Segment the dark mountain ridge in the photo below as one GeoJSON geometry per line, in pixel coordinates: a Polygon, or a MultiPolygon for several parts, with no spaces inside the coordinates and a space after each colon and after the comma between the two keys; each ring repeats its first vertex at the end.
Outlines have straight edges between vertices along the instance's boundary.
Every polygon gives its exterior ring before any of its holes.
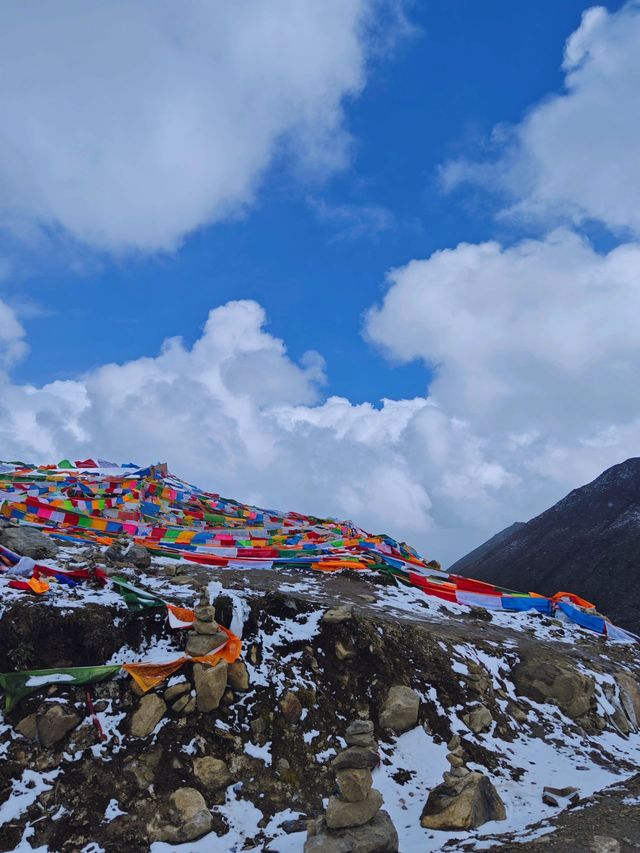
{"type": "Polygon", "coordinates": [[[534,591],[549,595],[561,590],[572,591],[594,602],[599,610],[621,626],[636,632],[640,631],[640,588],[635,584],[640,560],[640,458],[633,457],[608,469],[590,483],[574,490],[552,507],[524,524],[515,524],[490,539],[450,567],[450,571],[523,591],[534,591]]]}

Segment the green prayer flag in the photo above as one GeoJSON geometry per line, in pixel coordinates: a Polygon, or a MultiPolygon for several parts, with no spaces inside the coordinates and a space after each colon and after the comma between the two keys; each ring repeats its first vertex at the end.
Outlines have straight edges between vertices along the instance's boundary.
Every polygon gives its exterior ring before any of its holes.
{"type": "Polygon", "coordinates": [[[0,686],[5,692],[5,712],[10,712],[22,698],[44,687],[54,684],[62,684],[75,686],[92,683],[111,677],[120,670],[121,665],[109,665],[91,666],[54,669],[31,670],[18,672],[0,673],[0,686]]]}

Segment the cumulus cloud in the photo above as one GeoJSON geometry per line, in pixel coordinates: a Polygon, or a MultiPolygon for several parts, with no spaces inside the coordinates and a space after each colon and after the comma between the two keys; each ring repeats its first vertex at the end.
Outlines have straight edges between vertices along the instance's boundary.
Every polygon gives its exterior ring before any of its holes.
{"type": "MultiPolygon", "coordinates": [[[[38,228],[62,232],[93,247],[110,251],[174,249],[193,229],[239,214],[254,200],[262,175],[276,156],[286,157],[295,169],[316,176],[344,165],[350,142],[343,123],[343,103],[363,89],[370,45],[377,43],[371,31],[381,4],[375,0],[276,0],[272,2],[212,3],[205,0],[92,3],[62,0],[54,5],[38,2],[36,11],[12,0],[0,7],[0,49],[3,59],[0,87],[0,223],[22,235],[38,228]]],[[[387,14],[386,23],[393,29],[393,17],[387,14]]]]}
{"type": "Polygon", "coordinates": [[[442,173],[446,188],[471,181],[504,190],[512,200],[508,213],[544,220],[563,219],[579,224],[589,220],[599,221],[615,232],[640,234],[640,171],[637,166],[637,140],[640,134],[640,113],[637,107],[637,93],[640,87],[640,3],[633,0],[614,13],[598,6],[586,11],[578,28],[567,41],[564,57],[565,91],[546,99],[531,109],[522,123],[508,130],[498,128],[495,135],[502,155],[496,162],[458,161],[447,165],[442,173]]]}

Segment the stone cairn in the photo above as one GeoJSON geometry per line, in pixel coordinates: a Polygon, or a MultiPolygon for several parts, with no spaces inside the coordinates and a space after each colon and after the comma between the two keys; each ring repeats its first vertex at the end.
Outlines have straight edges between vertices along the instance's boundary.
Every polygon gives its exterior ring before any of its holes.
{"type": "Polygon", "coordinates": [[[335,756],[331,763],[336,775],[338,793],[330,798],[324,816],[308,823],[308,836],[304,849],[305,853],[349,851],[387,853],[396,853],[398,849],[398,836],[388,813],[382,810],[383,798],[381,793],[373,787],[372,771],[379,763],[378,748],[373,736],[373,723],[369,720],[355,720],[348,726],[345,737],[348,747],[335,756]]]}
{"type": "Polygon", "coordinates": [[[426,828],[441,830],[465,830],[472,829],[492,820],[506,820],[505,807],[497,791],[489,779],[481,773],[469,770],[465,764],[463,747],[459,737],[455,734],[448,744],[447,760],[451,768],[443,773],[443,782],[431,790],[421,817],[421,825],[426,828]]]}

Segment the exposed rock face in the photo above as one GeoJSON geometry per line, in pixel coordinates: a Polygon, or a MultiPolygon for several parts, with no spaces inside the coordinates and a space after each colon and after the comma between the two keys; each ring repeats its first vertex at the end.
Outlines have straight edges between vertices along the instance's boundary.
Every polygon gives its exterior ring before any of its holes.
{"type": "Polygon", "coordinates": [[[325,816],[327,826],[331,829],[339,829],[348,827],[359,826],[368,822],[382,806],[383,802],[382,794],[377,789],[371,789],[366,799],[354,802],[341,800],[336,797],[330,797],[325,816]]]}
{"type": "Polygon", "coordinates": [[[579,672],[570,660],[555,659],[551,661],[541,656],[530,656],[515,667],[513,671],[513,678],[517,692],[538,702],[554,701],[571,719],[577,719],[587,714],[591,709],[594,702],[595,685],[593,679],[579,672]]]}
{"type": "Polygon", "coordinates": [[[24,526],[16,527],[0,527],[0,543],[21,556],[25,556],[37,560],[51,558],[56,556],[58,549],[56,542],[36,528],[24,526]]]}
{"type": "Polygon", "coordinates": [[[304,853],[397,853],[399,841],[397,832],[390,817],[386,811],[381,810],[367,823],[359,827],[332,831],[330,835],[326,830],[326,824],[323,817],[309,829],[309,836],[305,843],[304,853]]]}
{"type": "Polygon", "coordinates": [[[472,829],[492,820],[506,820],[506,811],[503,803],[495,788],[488,778],[481,773],[471,772],[457,780],[457,786],[444,783],[432,788],[421,817],[421,825],[426,828],[451,831],[472,829]]]}
{"type": "Polygon", "coordinates": [[[380,714],[380,727],[399,733],[414,727],[417,723],[420,703],[420,697],[412,688],[402,685],[394,685],[390,689],[380,714]]]}
{"type": "Polygon", "coordinates": [[[202,712],[209,712],[218,708],[227,683],[227,675],[228,663],[221,661],[213,667],[205,664],[194,663],[193,668],[196,692],[196,699],[197,709],[202,712]]]}
{"type": "Polygon", "coordinates": [[[632,726],[636,731],[640,726],[640,688],[635,678],[628,673],[624,672],[619,672],[616,677],[620,693],[620,700],[622,707],[632,726]]]}
{"type": "Polygon", "coordinates": [[[146,737],[151,733],[166,713],[167,706],[163,699],[155,693],[151,693],[142,697],[138,706],[131,719],[130,734],[135,737],[146,737]]]}
{"type": "Polygon", "coordinates": [[[561,590],[575,591],[594,603],[617,624],[636,632],[640,629],[640,588],[627,580],[635,576],[640,542],[640,458],[632,458],[607,470],[592,482],[575,490],[551,508],[524,524],[514,525],[451,566],[450,571],[501,585],[508,588],[534,590],[547,596],[561,590]]]}
{"type": "Polygon", "coordinates": [[[148,826],[148,832],[150,840],[157,841],[164,841],[174,844],[187,842],[199,838],[209,832],[212,826],[212,816],[201,793],[194,788],[184,787],[176,790],[170,796],[168,802],[158,815],[154,817],[148,826]]]}
{"type": "Polygon", "coordinates": [[[38,737],[43,746],[48,747],[52,746],[63,738],[81,722],[80,716],[70,709],[62,705],[51,705],[43,715],[38,717],[36,723],[38,737]]]}
{"type": "Polygon", "coordinates": [[[194,758],[193,767],[194,777],[206,788],[210,790],[215,790],[227,786],[231,780],[231,775],[225,761],[209,756],[194,758]]]}

